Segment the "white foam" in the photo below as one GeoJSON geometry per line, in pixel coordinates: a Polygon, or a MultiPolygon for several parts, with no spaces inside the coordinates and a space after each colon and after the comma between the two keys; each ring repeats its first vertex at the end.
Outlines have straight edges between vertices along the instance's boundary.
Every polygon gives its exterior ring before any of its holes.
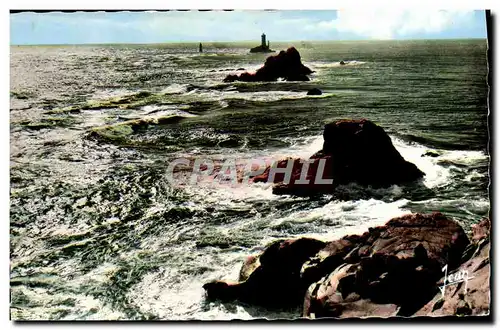
{"type": "Polygon", "coordinates": [[[310,66],[313,70],[317,68],[329,68],[338,67],[353,66],[365,64],[367,62],[352,60],[348,60],[350,61],[344,61],[345,64],[340,64],[340,60],[339,62],[314,62],[310,64],[310,66]]]}
{"type": "Polygon", "coordinates": [[[389,203],[380,200],[372,199],[367,200],[333,201],[319,208],[309,209],[297,212],[285,217],[276,219],[269,224],[273,226],[279,225],[285,222],[292,223],[303,223],[314,222],[320,220],[324,227],[330,225],[332,229],[325,233],[300,234],[299,237],[309,237],[329,241],[337,239],[349,234],[361,234],[369,228],[385,224],[389,219],[411,213],[403,207],[409,202],[405,198],[389,203]]]}
{"type": "Polygon", "coordinates": [[[409,144],[402,140],[395,137],[391,137],[393,144],[400,153],[406,160],[415,164],[425,175],[423,182],[429,188],[439,187],[449,183],[451,179],[451,167],[445,167],[439,164],[440,162],[444,160],[462,164],[471,164],[476,163],[479,161],[483,161],[488,158],[482,151],[462,151],[458,150],[452,151],[440,150],[436,150],[439,155],[438,157],[421,157],[425,152],[429,150],[427,147],[416,143],[409,144]]]}

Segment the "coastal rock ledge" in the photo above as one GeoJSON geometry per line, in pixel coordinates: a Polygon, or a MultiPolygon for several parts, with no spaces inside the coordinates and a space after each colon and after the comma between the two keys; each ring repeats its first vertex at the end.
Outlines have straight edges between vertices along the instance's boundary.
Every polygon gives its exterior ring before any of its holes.
{"type": "Polygon", "coordinates": [[[239,282],[212,281],[203,286],[208,300],[237,301],[280,309],[302,306],[303,314],[296,317],[316,318],[333,317],[337,318],[448,315],[484,315],[489,313],[490,292],[489,287],[489,219],[473,227],[474,237],[469,239],[459,224],[440,213],[427,214],[410,214],[392,219],[382,226],[371,228],[361,235],[349,235],[329,243],[310,238],[279,240],[269,245],[263,253],[248,258],[241,270],[239,282]],[[467,282],[448,283],[445,279],[457,278],[468,270],[467,292],[464,287],[467,282]],[[447,285],[442,293],[443,284],[447,285]]]}
{"type": "Polygon", "coordinates": [[[236,81],[251,82],[268,82],[275,81],[279,78],[282,78],[287,81],[309,81],[308,75],[314,72],[302,64],[300,54],[293,46],[284,51],[283,50],[277,55],[268,57],[265,62],[264,66],[260,68],[254,73],[245,72],[238,75],[228,75],[224,80],[224,82],[232,82],[236,81]]]}

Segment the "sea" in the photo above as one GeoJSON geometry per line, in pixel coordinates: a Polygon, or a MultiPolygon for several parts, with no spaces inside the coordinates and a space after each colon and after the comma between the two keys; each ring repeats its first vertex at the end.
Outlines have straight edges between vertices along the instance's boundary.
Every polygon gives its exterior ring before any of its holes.
{"type": "Polygon", "coordinates": [[[293,42],[271,43],[271,48],[278,51],[293,46],[300,52],[303,64],[315,71],[307,82],[222,82],[226,75],[257,70],[270,54],[249,54],[255,43],[203,43],[203,53],[198,53],[198,43],[75,45],[54,46],[10,46],[10,313],[13,320],[183,320],[288,319],[300,316],[300,308],[289,310],[271,310],[243,304],[206,301],[202,284],[212,280],[236,281],[241,266],[247,256],[260,253],[269,243],[282,238],[311,237],[328,241],[350,234],[359,234],[392,218],[410,213],[438,211],[459,222],[468,233],[471,225],[490,215],[487,39],[451,40],[293,42]],[[338,194],[311,198],[272,194],[271,184],[217,185],[177,184],[167,179],[167,167],[177,158],[216,160],[297,157],[307,158],[322,148],[324,125],[337,120],[366,118],[383,127],[402,156],[426,174],[421,183],[376,189],[353,184],[337,187],[338,194]],[[307,96],[308,89],[319,88],[323,95],[307,96]]]}

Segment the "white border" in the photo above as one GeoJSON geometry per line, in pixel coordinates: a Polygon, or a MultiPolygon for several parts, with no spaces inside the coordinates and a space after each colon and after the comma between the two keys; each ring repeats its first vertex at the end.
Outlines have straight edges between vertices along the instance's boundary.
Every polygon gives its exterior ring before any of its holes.
{"type": "Polygon", "coordinates": [[[363,0],[353,0],[345,1],[337,0],[323,1],[319,0],[297,1],[291,1],[277,0],[273,1],[265,0],[254,0],[250,1],[238,0],[211,0],[207,1],[195,0],[170,0],[166,1],[158,0],[149,0],[135,1],[131,0],[115,1],[90,0],[84,1],[79,0],[75,1],[53,0],[35,1],[37,0],[20,0],[16,1],[12,1],[9,8],[16,9],[71,9],[75,10],[84,9],[135,9],[139,10],[150,9],[332,9],[378,7],[395,7],[399,8],[424,7],[435,9],[457,9],[461,8],[466,9],[489,9],[494,7],[494,0],[488,0],[462,1],[454,0],[412,0],[406,1],[384,0],[371,1],[363,0]]]}
{"type": "MultiPolygon", "coordinates": [[[[10,102],[7,90],[9,86],[9,40],[10,36],[9,25],[9,9],[71,9],[75,10],[88,9],[224,9],[334,9],[385,6],[408,8],[412,7],[440,9],[458,8],[469,9],[491,9],[500,16],[500,10],[496,10],[499,2],[491,0],[477,0],[473,1],[459,0],[421,0],[403,1],[377,0],[375,5],[374,1],[348,0],[331,0],[327,2],[318,0],[299,1],[295,2],[280,0],[271,1],[267,0],[238,1],[224,0],[212,0],[208,1],[192,0],[143,0],[139,1],[129,0],[114,1],[90,0],[83,1],[51,0],[38,1],[34,0],[20,0],[1,3],[0,19],[2,56],[1,97],[3,106],[0,111],[3,128],[0,132],[2,137],[0,145],[3,158],[1,162],[1,191],[2,231],[3,267],[1,286],[1,319],[2,329],[14,327],[13,323],[9,321],[9,279],[10,273],[9,266],[9,226],[9,158],[10,153],[9,138],[9,114],[10,102]]],[[[445,324],[437,323],[432,325],[417,323],[417,327],[467,329],[474,324],[445,324]]],[[[361,324],[343,323],[339,324],[329,323],[314,326],[342,328],[358,328],[361,324]]],[[[124,324],[108,323],[89,323],[99,328],[121,328],[124,324]]],[[[170,328],[198,326],[202,324],[185,324],[171,323],[162,325],[170,328]]],[[[497,155],[494,172],[494,179],[500,174],[500,160],[497,155]]],[[[500,62],[498,46],[495,39],[496,51],[494,61],[495,69],[500,62]]],[[[496,224],[496,219],[492,219],[495,238],[499,238],[498,228],[500,224],[496,224]]],[[[390,324],[373,324],[367,323],[363,325],[375,328],[384,328],[390,324]]],[[[497,208],[500,204],[500,194],[497,190],[493,203],[497,208]]],[[[498,155],[500,147],[497,143],[493,143],[492,153],[498,155]]],[[[131,328],[141,329],[146,324],[126,324],[131,328]]],[[[63,329],[70,328],[76,324],[65,323],[57,326],[63,329]]],[[[496,114],[494,126],[499,129],[500,114],[496,114]]],[[[499,270],[495,269],[495,288],[498,287],[499,270]]],[[[271,324],[275,327],[282,328],[289,327],[291,324],[271,324]]],[[[36,324],[25,324],[22,329],[28,329],[35,328],[36,324]]],[[[495,299],[495,313],[498,319],[498,299],[495,299]]],[[[223,326],[239,326],[243,323],[228,323],[223,326]]],[[[495,256],[498,256],[498,249],[499,243],[495,242],[495,256]]],[[[220,323],[202,325],[218,328],[220,323]]],[[[252,324],[252,328],[260,328],[263,324],[252,324]]],[[[497,84],[495,80],[494,85],[494,92],[498,92],[497,84]]],[[[311,327],[302,323],[294,326],[305,327],[311,327]]],[[[397,322],[389,325],[401,327],[397,322]]],[[[495,93],[496,103],[499,95],[495,93]]],[[[490,138],[496,140],[496,134],[490,138]]],[[[50,327],[57,324],[45,324],[50,327]]]]}

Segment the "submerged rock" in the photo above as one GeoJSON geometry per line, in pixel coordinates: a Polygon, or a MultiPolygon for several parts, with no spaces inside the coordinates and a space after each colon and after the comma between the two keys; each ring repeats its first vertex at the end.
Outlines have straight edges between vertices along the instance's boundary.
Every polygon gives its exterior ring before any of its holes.
{"type": "Polygon", "coordinates": [[[50,114],[79,113],[83,110],[94,110],[118,108],[123,109],[136,109],[146,105],[159,103],[167,97],[166,94],[154,94],[148,91],[139,91],[139,92],[131,94],[114,97],[102,100],[92,100],[62,108],[57,108],[46,111],[44,114],[50,114]]]}
{"type": "Polygon", "coordinates": [[[307,95],[322,95],[322,91],[321,90],[317,88],[312,88],[314,89],[310,89],[307,93],[307,95]]]}
{"type": "Polygon", "coordinates": [[[306,76],[314,72],[302,64],[299,52],[292,46],[285,51],[281,51],[278,55],[270,56],[266,59],[264,66],[260,68],[254,73],[244,72],[239,75],[228,75],[223,82],[243,81],[247,82],[266,81],[275,81],[279,78],[282,78],[287,81],[307,81],[310,79],[306,76]]]}
{"type": "MultiPolygon", "coordinates": [[[[355,317],[409,315],[425,310],[425,306],[436,295],[438,280],[443,276],[442,267],[447,264],[449,270],[456,269],[462,261],[462,255],[469,241],[462,228],[454,221],[439,213],[429,214],[411,214],[390,220],[385,225],[370,229],[362,235],[352,235],[327,243],[307,238],[278,241],[272,244],[259,256],[249,257],[242,268],[239,284],[220,281],[213,281],[204,285],[208,299],[227,301],[233,300],[275,308],[299,307],[303,303],[303,316],[312,318],[325,317],[355,317]]],[[[478,272],[486,263],[484,258],[473,266],[478,272]]],[[[484,294],[490,288],[483,284],[482,289],[484,294]]],[[[476,306],[485,306],[481,301],[476,306]]],[[[477,256],[483,256],[481,251],[477,256]]],[[[466,311],[465,307],[459,310],[466,311]]]]}
{"type": "Polygon", "coordinates": [[[287,167],[289,159],[276,162],[266,169],[264,173],[253,178],[253,182],[267,182],[272,181],[275,185],[272,191],[276,194],[309,195],[331,193],[336,185],[354,182],[364,186],[383,187],[413,181],[423,177],[424,173],[417,168],[414,164],[407,161],[402,157],[393,145],[391,139],[381,127],[366,119],[359,120],[343,120],[325,125],[323,136],[324,140],[323,149],[310,157],[308,168],[304,168],[305,159],[291,159],[294,163],[290,180],[286,182],[284,174],[271,176],[272,168],[282,168],[287,167]]]}

